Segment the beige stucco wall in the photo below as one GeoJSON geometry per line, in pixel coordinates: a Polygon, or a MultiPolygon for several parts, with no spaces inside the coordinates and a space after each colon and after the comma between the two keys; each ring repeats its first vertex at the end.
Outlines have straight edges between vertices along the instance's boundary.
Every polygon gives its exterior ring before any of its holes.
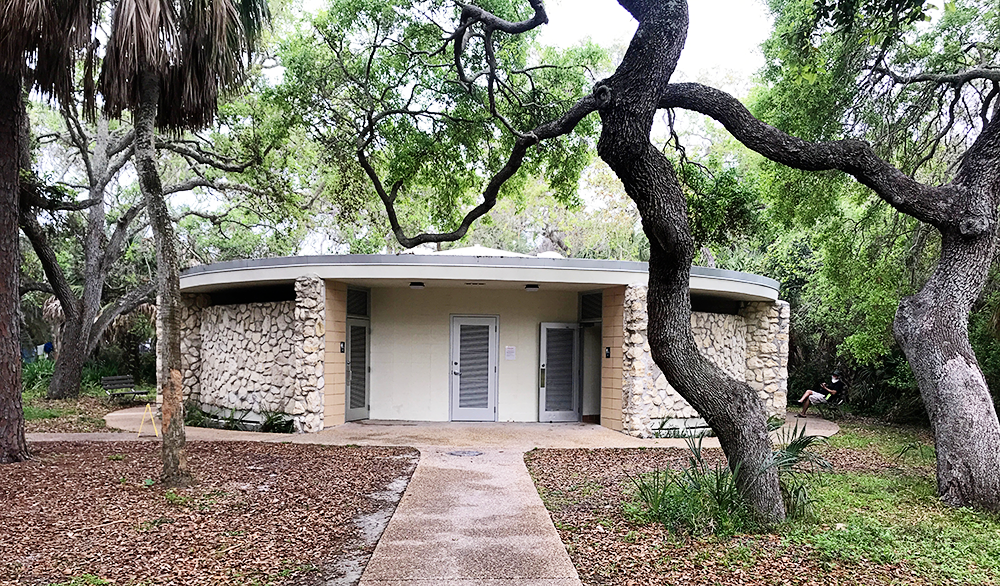
{"type": "Polygon", "coordinates": [[[499,315],[499,344],[498,353],[499,381],[497,406],[499,421],[538,421],[538,361],[539,323],[544,322],[577,322],[578,296],[575,292],[545,291],[529,292],[519,289],[489,290],[464,287],[415,290],[407,288],[376,288],[371,290],[371,419],[445,421],[449,419],[450,378],[449,371],[451,315],[499,315]],[[505,360],[505,346],[515,346],[516,360],[505,360]]]}
{"type": "Polygon", "coordinates": [[[601,392],[601,425],[617,431],[622,431],[622,416],[623,380],[622,376],[623,350],[624,299],[626,287],[622,286],[603,290],[602,331],[603,346],[601,356],[602,373],[601,392]],[[610,356],[606,356],[605,349],[609,349],[610,356]]]}
{"type": "Polygon", "coordinates": [[[326,322],[324,368],[324,428],[343,424],[345,420],[346,363],[346,353],[341,352],[341,344],[346,342],[346,314],[347,284],[327,280],[325,284],[326,306],[325,304],[326,322]]]}

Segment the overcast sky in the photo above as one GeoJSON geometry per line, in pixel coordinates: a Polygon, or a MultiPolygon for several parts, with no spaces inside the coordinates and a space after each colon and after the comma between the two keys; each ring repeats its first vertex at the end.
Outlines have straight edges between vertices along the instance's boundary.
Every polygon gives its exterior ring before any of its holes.
{"type": "MultiPolygon", "coordinates": [[[[763,57],[758,46],[768,37],[770,30],[770,17],[762,0],[694,0],[689,2],[690,22],[687,42],[678,67],[677,80],[701,80],[722,83],[727,77],[740,79],[743,85],[763,64],[763,57]]],[[[600,45],[628,44],[638,24],[615,0],[547,0],[546,5],[550,22],[543,27],[541,39],[546,44],[565,46],[574,44],[588,36],[600,45]]],[[[728,87],[730,91],[742,94],[736,87],[728,87]]]]}

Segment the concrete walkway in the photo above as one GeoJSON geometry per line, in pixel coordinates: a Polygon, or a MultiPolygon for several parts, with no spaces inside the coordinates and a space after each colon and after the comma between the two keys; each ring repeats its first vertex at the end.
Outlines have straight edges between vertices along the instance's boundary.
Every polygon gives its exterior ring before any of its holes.
{"type": "MultiPolygon", "coordinates": [[[[639,439],[594,424],[574,423],[543,424],[539,423],[490,423],[422,422],[366,420],[341,425],[312,434],[269,434],[186,427],[186,438],[193,441],[236,441],[285,442],[327,445],[407,446],[416,448],[435,447],[516,450],[523,452],[535,448],[582,448],[687,447],[683,439],[639,439]]],[[[71,434],[29,434],[28,441],[58,441],[70,439],[85,441],[117,441],[136,438],[143,412],[142,406],[109,413],[105,418],[108,427],[128,431],[129,435],[117,433],[71,434]]],[[[806,433],[828,437],[838,432],[839,428],[835,423],[816,417],[797,419],[790,414],[784,429],[790,431],[797,425],[805,427],[806,433]]],[[[143,427],[143,439],[155,439],[148,421],[143,427]]],[[[720,447],[717,438],[705,438],[703,448],[720,447]]]]}
{"type": "MultiPolygon", "coordinates": [[[[367,421],[350,423],[313,434],[287,435],[186,428],[188,441],[256,441],[340,445],[412,446],[421,452],[420,462],[361,577],[359,586],[510,586],[580,586],[578,575],[536,490],[522,458],[525,451],[535,448],[564,448],[685,447],[683,439],[641,440],[591,424],[483,423],[451,423],[367,421]]],[[[141,407],[114,412],[105,417],[108,426],[132,433],[56,434],[29,434],[28,441],[111,441],[155,439],[147,421],[141,438],[136,437],[143,411],[141,407]]],[[[836,424],[818,418],[798,419],[791,417],[787,428],[805,424],[807,433],[828,436],[840,430],[836,424]]],[[[703,447],[719,447],[716,438],[706,438],[703,447]]]]}

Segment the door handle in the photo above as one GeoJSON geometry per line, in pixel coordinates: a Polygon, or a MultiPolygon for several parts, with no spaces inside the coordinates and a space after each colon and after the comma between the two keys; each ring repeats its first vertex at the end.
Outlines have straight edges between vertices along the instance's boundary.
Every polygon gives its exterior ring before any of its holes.
{"type": "Polygon", "coordinates": [[[453,375],[459,375],[460,377],[460,371],[453,371],[453,375]]]}
{"type": "Polygon", "coordinates": [[[544,365],[542,365],[540,369],[540,385],[538,385],[542,388],[546,387],[545,381],[546,377],[546,369],[544,365]]]}

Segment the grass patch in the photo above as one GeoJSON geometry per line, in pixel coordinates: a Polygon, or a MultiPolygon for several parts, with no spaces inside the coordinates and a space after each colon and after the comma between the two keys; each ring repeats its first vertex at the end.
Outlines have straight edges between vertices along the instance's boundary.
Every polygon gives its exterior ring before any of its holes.
{"type": "Polygon", "coordinates": [[[74,577],[69,580],[64,582],[53,583],[49,586],[102,586],[111,584],[110,582],[90,574],[85,574],[74,577]]]}
{"type": "Polygon", "coordinates": [[[602,490],[602,486],[598,483],[582,479],[580,483],[568,486],[564,489],[547,489],[543,488],[539,493],[545,506],[551,509],[556,508],[560,509],[569,506],[575,505],[585,501],[590,496],[602,490]]]}
{"type": "Polygon", "coordinates": [[[996,515],[947,507],[938,500],[933,481],[930,477],[886,474],[829,474],[814,488],[816,499],[814,505],[815,523],[788,523],[784,532],[789,541],[811,544],[825,560],[855,563],[870,562],[885,564],[905,561],[920,573],[934,580],[976,584],[989,583],[1000,573],[1000,519],[996,515]]]}
{"type": "Polygon", "coordinates": [[[44,407],[34,403],[29,404],[26,401],[23,405],[23,412],[25,421],[30,421],[59,418],[69,413],[69,410],[60,408],[44,407]]]}
{"type": "Polygon", "coordinates": [[[851,424],[845,423],[840,425],[840,432],[829,438],[829,445],[833,448],[862,449],[872,449],[889,459],[894,459],[910,465],[931,466],[935,465],[935,456],[932,439],[927,431],[915,429],[865,424],[851,424]]]}

